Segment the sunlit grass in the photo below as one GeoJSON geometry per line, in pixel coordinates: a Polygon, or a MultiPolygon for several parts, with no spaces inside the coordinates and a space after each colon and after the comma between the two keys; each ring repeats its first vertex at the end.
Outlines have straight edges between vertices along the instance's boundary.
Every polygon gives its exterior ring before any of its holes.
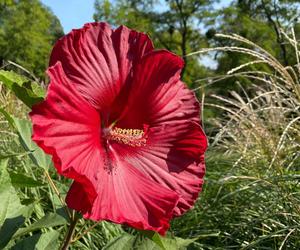
{"type": "MultiPolygon", "coordinates": [[[[294,38],[293,31],[288,35],[284,33],[287,40],[294,49],[297,64],[286,67],[282,65],[266,51],[255,44],[237,35],[218,35],[246,46],[221,47],[216,49],[223,52],[230,51],[247,54],[253,60],[230,71],[224,76],[214,78],[210,83],[233,76],[239,77],[240,92],[230,92],[231,98],[214,95],[210,95],[217,101],[204,104],[208,107],[220,110],[222,115],[210,121],[219,131],[211,140],[210,150],[207,159],[207,175],[204,190],[194,209],[183,217],[176,220],[173,224],[173,229],[176,234],[185,237],[199,237],[198,241],[190,249],[300,249],[300,198],[299,187],[300,171],[300,87],[299,83],[300,69],[298,45],[294,38]],[[257,63],[267,64],[269,68],[269,72],[248,70],[247,67],[257,63]],[[245,76],[254,83],[245,90],[242,86],[245,76]]],[[[199,52],[213,51],[213,47],[199,52]]]]}

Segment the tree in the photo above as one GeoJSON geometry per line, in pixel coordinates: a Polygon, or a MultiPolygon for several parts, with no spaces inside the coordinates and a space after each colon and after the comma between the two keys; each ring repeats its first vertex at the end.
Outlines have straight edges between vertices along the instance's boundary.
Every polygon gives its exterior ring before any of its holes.
{"type": "MultiPolygon", "coordinates": [[[[213,34],[217,32],[226,34],[235,33],[244,37],[250,40],[264,48],[274,56],[280,59],[283,65],[292,65],[296,63],[294,50],[287,43],[281,31],[289,32],[293,27],[298,35],[299,25],[297,17],[300,15],[299,1],[291,0],[282,1],[276,0],[259,0],[255,1],[247,0],[236,0],[231,2],[230,6],[216,11],[214,20],[209,23],[209,28],[207,35],[211,46],[230,46],[232,41],[215,38],[213,34]]],[[[229,70],[249,61],[249,57],[238,53],[220,53],[215,56],[219,64],[214,74],[224,74],[229,70]]],[[[232,88],[234,80],[227,79],[214,86],[224,94],[230,88],[232,88]]],[[[254,64],[249,66],[249,70],[268,70],[265,64],[254,64]]]]}
{"type": "Polygon", "coordinates": [[[43,76],[45,69],[47,65],[52,46],[57,39],[63,35],[63,29],[57,17],[45,6],[37,0],[21,0],[17,1],[1,0],[0,5],[1,9],[0,14],[0,56],[1,62],[8,60],[14,61],[32,72],[38,76],[43,76]]]}
{"type": "MultiPolygon", "coordinates": [[[[283,1],[277,0],[259,0],[255,1],[247,0],[237,0],[232,2],[230,6],[217,12],[218,17],[213,24],[213,29],[219,32],[228,34],[229,33],[236,33],[258,44],[266,49],[276,56],[281,59],[282,63],[286,65],[290,64],[289,54],[284,37],[282,34],[281,30],[286,31],[293,27],[295,30],[299,29],[298,19],[300,16],[300,8],[299,1],[295,0],[287,0],[283,1]]],[[[216,42],[218,44],[221,42],[214,39],[212,43],[216,42]]],[[[214,33],[211,29],[208,33],[214,33]]]]}
{"type": "Polygon", "coordinates": [[[209,11],[212,7],[213,0],[206,1],[200,0],[165,0],[155,1],[149,0],[145,1],[137,0],[132,0],[126,1],[120,0],[115,2],[107,0],[95,0],[95,11],[94,18],[97,22],[101,20],[110,22],[114,26],[124,24],[134,29],[148,33],[151,37],[157,47],[165,48],[182,56],[185,61],[185,67],[182,72],[186,82],[190,83],[200,78],[205,74],[206,70],[200,63],[200,57],[187,58],[186,55],[191,52],[196,51],[207,44],[205,37],[201,32],[200,25],[207,16],[209,11]]]}

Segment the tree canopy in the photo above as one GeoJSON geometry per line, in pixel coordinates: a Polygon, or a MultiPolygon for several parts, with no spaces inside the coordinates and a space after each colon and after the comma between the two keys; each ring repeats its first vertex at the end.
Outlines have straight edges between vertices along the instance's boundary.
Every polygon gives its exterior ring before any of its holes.
{"type": "MultiPolygon", "coordinates": [[[[228,41],[219,40],[214,37],[214,33],[236,33],[258,44],[280,58],[283,64],[287,65],[293,61],[294,57],[289,48],[285,45],[283,36],[280,30],[285,30],[292,27],[297,31],[299,28],[298,20],[299,12],[299,5],[298,1],[292,0],[287,1],[269,0],[260,0],[256,1],[242,0],[235,0],[223,8],[218,8],[219,1],[215,0],[206,1],[198,0],[161,0],[157,1],[149,0],[145,1],[137,0],[131,0],[127,1],[121,0],[116,1],[106,0],[96,0],[94,19],[97,21],[107,21],[116,26],[123,24],[135,29],[148,33],[154,41],[156,47],[165,48],[184,57],[186,66],[183,72],[184,79],[190,85],[194,86],[197,79],[213,74],[224,74],[230,69],[246,61],[245,55],[226,53],[220,53],[216,54],[217,67],[214,73],[201,62],[201,56],[189,57],[185,57],[188,53],[197,51],[204,47],[227,45],[228,41]]],[[[261,65],[254,65],[251,67],[264,67],[261,65]]],[[[225,87],[221,85],[221,90],[225,87]]]]}
{"type": "MultiPolygon", "coordinates": [[[[298,1],[292,0],[287,1],[269,0],[259,0],[255,1],[243,0],[232,1],[232,2],[229,6],[216,12],[215,11],[216,16],[210,26],[211,28],[208,33],[220,32],[228,34],[235,33],[255,42],[269,51],[275,56],[278,56],[285,65],[289,65],[289,54],[282,31],[288,31],[288,29],[294,28],[296,32],[299,28],[298,18],[300,14],[300,8],[298,1]]],[[[236,65],[227,65],[231,67],[236,65]]]]}
{"type": "Polygon", "coordinates": [[[52,46],[58,38],[63,35],[63,30],[58,18],[54,15],[50,9],[37,0],[24,0],[20,1],[4,0],[0,0],[0,61],[3,65],[4,61],[10,60],[24,67],[38,76],[43,76],[45,70],[48,63],[48,59],[52,46]]]}

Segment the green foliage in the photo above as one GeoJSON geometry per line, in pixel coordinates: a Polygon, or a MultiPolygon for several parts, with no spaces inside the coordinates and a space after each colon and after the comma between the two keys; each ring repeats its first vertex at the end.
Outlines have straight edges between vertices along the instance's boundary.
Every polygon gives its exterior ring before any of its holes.
{"type": "Polygon", "coordinates": [[[33,236],[26,238],[21,241],[19,241],[13,248],[12,246],[12,250],[54,250],[59,248],[58,244],[59,232],[55,231],[48,231],[50,232],[34,234],[33,236]]]}
{"type": "MultiPolygon", "coordinates": [[[[7,120],[13,129],[17,130],[18,135],[20,144],[21,144],[33,162],[34,163],[38,166],[44,168],[46,171],[51,163],[51,157],[47,155],[32,141],[31,137],[32,133],[32,129],[31,122],[27,120],[23,120],[10,116],[4,109],[0,108],[0,113],[4,114],[7,120]]],[[[7,157],[3,157],[1,158],[5,158],[7,157]]]]}
{"type": "MultiPolygon", "coordinates": [[[[39,194],[38,188],[44,188],[45,184],[41,179],[37,180],[34,176],[39,174],[39,171],[33,170],[31,162],[35,163],[37,167],[47,169],[51,161],[50,157],[44,154],[31,139],[31,124],[28,120],[20,119],[13,117],[0,106],[0,113],[2,113],[12,129],[16,131],[19,139],[19,145],[22,145],[23,149],[26,153],[15,153],[2,156],[2,152],[0,152],[0,160],[2,157],[0,172],[0,200],[1,198],[0,211],[1,216],[0,223],[0,248],[6,247],[8,249],[58,249],[57,240],[60,235],[57,231],[41,232],[41,229],[66,225],[68,221],[65,212],[61,209],[56,209],[54,213],[49,213],[48,209],[44,210],[41,204],[37,203],[37,200],[42,198],[39,194]],[[8,170],[8,158],[21,157],[21,159],[15,159],[18,165],[21,163],[20,169],[13,167],[8,170]],[[36,190],[22,192],[22,188],[36,188],[36,190]],[[29,164],[24,168],[27,174],[23,174],[23,164],[29,164]],[[28,170],[32,173],[33,177],[28,177],[28,170]],[[22,199],[21,201],[17,194],[21,194],[22,199]],[[24,158],[31,158],[32,161],[25,160],[24,158]],[[32,232],[38,232],[30,236],[32,232]],[[31,215],[34,210],[34,216],[31,215]]],[[[6,83],[6,87],[10,88],[14,83],[21,84],[29,79],[12,72],[1,71],[1,80],[6,83]]],[[[37,87],[36,91],[42,92],[37,87]]],[[[11,88],[12,92],[15,89],[11,88]]]]}
{"type": "Polygon", "coordinates": [[[299,215],[298,211],[299,199],[298,185],[299,177],[297,171],[292,171],[281,173],[275,169],[267,170],[267,166],[260,162],[250,164],[246,162],[235,164],[240,155],[229,154],[225,155],[222,151],[217,152],[215,148],[209,152],[207,159],[207,173],[204,190],[194,209],[183,216],[173,221],[172,228],[175,234],[183,238],[190,237],[198,237],[198,240],[188,248],[191,249],[279,249],[281,245],[286,249],[298,249],[300,245],[300,235],[298,230],[299,226],[299,215]]]}
{"type": "Polygon", "coordinates": [[[20,173],[11,172],[10,175],[12,185],[16,188],[20,188],[29,187],[29,188],[34,187],[39,187],[45,185],[45,183],[38,181],[37,181],[32,178],[20,173]]]}
{"type": "Polygon", "coordinates": [[[33,142],[31,138],[32,132],[32,126],[30,121],[26,120],[21,120],[13,117],[15,126],[18,132],[19,138],[21,144],[28,153],[33,162],[38,166],[43,168],[47,170],[51,163],[51,159],[49,155],[47,155],[42,151],[40,147],[39,147],[33,142]]]}
{"type": "Polygon", "coordinates": [[[125,250],[129,249],[138,250],[150,250],[148,249],[155,250],[175,250],[173,249],[183,250],[195,240],[191,239],[171,238],[165,238],[161,237],[156,233],[152,234],[156,237],[155,238],[151,237],[151,239],[148,237],[144,237],[143,234],[131,235],[127,233],[124,233],[107,244],[103,249],[108,250],[125,250]]]}
{"type": "MultiPolygon", "coordinates": [[[[225,39],[229,39],[233,46],[215,49],[223,52],[230,51],[241,53],[248,58],[247,63],[231,70],[228,76],[235,75],[241,83],[237,84],[241,94],[234,91],[229,92],[231,98],[213,94],[217,102],[209,102],[204,105],[221,110],[219,117],[213,119],[214,129],[218,128],[218,133],[211,139],[212,145],[207,157],[207,166],[206,185],[198,203],[194,210],[173,222],[173,229],[176,235],[183,237],[199,237],[198,241],[193,244],[196,249],[221,249],[225,248],[248,249],[299,249],[300,243],[299,220],[299,207],[300,195],[299,190],[300,136],[300,114],[299,110],[300,96],[299,82],[300,76],[299,65],[299,56],[295,66],[291,65],[288,69],[269,53],[255,44],[237,35],[218,35],[225,39]],[[247,66],[255,63],[259,59],[265,66],[267,70],[248,70],[247,66]],[[256,80],[257,84],[253,84],[246,89],[241,86],[245,78],[256,80]],[[245,46],[238,46],[241,42],[245,46]]],[[[283,34],[287,39],[289,45],[295,54],[299,54],[299,44],[296,40],[294,32],[283,34]]]]}
{"type": "Polygon", "coordinates": [[[48,58],[50,54],[52,46],[57,39],[63,35],[63,30],[58,20],[48,8],[43,5],[37,0],[28,0],[24,1],[0,1],[0,65],[5,61],[10,60],[19,64],[41,77],[44,73],[46,67],[48,63],[48,58]]]}
{"type": "Polygon", "coordinates": [[[65,216],[61,215],[57,213],[49,213],[37,221],[33,223],[29,226],[25,228],[23,228],[17,231],[14,237],[16,237],[28,234],[28,233],[36,231],[43,228],[56,227],[54,226],[66,225],[68,221],[65,216]]]}
{"type": "Polygon", "coordinates": [[[9,174],[7,170],[7,166],[8,160],[0,160],[0,201],[1,199],[0,208],[0,247],[1,249],[6,246],[9,241],[18,228],[24,224],[26,215],[28,216],[30,213],[26,207],[22,205],[16,191],[12,185],[11,180],[9,174]]]}
{"type": "Polygon", "coordinates": [[[35,104],[41,102],[44,98],[45,94],[45,90],[41,88],[39,84],[35,82],[32,81],[24,76],[22,76],[12,71],[8,71],[0,70],[0,82],[1,82],[9,89],[14,92],[14,94],[30,108],[35,104]]]}
{"type": "MultiPolygon", "coordinates": [[[[230,46],[234,43],[230,40],[221,38],[214,36],[215,33],[232,34],[237,34],[252,41],[267,50],[270,54],[274,56],[284,65],[294,65],[296,61],[295,53],[287,43],[282,31],[287,31],[294,27],[296,36],[298,36],[300,26],[297,18],[300,12],[300,4],[293,0],[287,1],[260,0],[256,1],[246,0],[236,0],[231,2],[230,6],[216,10],[211,20],[207,22],[207,30],[206,34],[208,38],[210,46],[230,46]]],[[[245,63],[248,59],[248,55],[233,52],[227,53],[223,53],[219,51],[214,54],[217,61],[217,68],[213,75],[226,75],[229,70],[245,63]]],[[[236,85],[233,83],[238,79],[234,78],[229,79],[215,83],[212,87],[212,92],[217,92],[222,95],[227,95],[229,89],[237,90],[236,85]]],[[[265,65],[257,63],[248,66],[248,70],[261,70],[265,71],[269,69],[265,65]]],[[[244,86],[249,85],[256,80],[244,78],[242,82],[244,86]]]]}
{"type": "MultiPolygon", "coordinates": [[[[0,208],[0,247],[1,249],[7,246],[11,249],[53,249],[54,245],[57,245],[57,240],[60,234],[56,231],[35,234],[32,236],[24,238],[22,236],[43,228],[48,228],[61,225],[65,225],[68,223],[63,212],[62,215],[56,213],[49,213],[28,226],[21,228],[23,227],[35,208],[36,214],[41,208],[39,204],[34,204],[32,199],[23,200],[23,204],[27,203],[28,205],[23,205],[19,197],[18,197],[16,188],[28,188],[45,186],[45,184],[26,175],[14,171],[8,172],[7,168],[8,158],[4,160],[0,160],[0,197],[1,201],[0,208]],[[21,237],[22,239],[18,241],[21,237]]],[[[22,143],[25,150],[29,150],[28,155],[32,155],[31,159],[42,166],[43,166],[46,158],[49,166],[50,160],[42,151],[37,153],[35,149],[40,150],[31,140],[31,123],[28,121],[18,119],[11,116],[1,108],[1,111],[14,129],[18,131],[19,138],[22,143]]]]}

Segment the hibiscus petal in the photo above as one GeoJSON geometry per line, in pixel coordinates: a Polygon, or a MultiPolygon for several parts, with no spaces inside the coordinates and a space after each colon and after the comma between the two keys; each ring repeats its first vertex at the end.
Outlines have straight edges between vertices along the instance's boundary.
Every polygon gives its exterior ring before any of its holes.
{"type": "Polygon", "coordinates": [[[173,215],[178,216],[185,212],[193,206],[202,188],[205,171],[204,154],[207,147],[207,139],[202,129],[198,123],[194,122],[179,122],[177,123],[171,123],[164,126],[154,127],[150,130],[149,135],[148,146],[142,149],[139,153],[138,161],[144,164],[144,169],[150,174],[160,180],[158,182],[172,190],[176,190],[180,197],[179,201],[173,215]]]}
{"type": "Polygon", "coordinates": [[[54,66],[49,68],[48,73],[51,79],[46,100],[39,104],[34,106],[30,114],[33,125],[33,140],[47,153],[52,155],[55,166],[60,174],[76,180],[81,183],[84,183],[85,189],[89,194],[89,203],[91,203],[95,197],[95,191],[91,181],[85,176],[84,171],[88,166],[89,157],[100,147],[100,117],[98,113],[77,91],[64,74],[61,64],[59,62],[54,66]]]}
{"type": "MultiPolygon", "coordinates": [[[[99,180],[97,190],[98,195],[93,204],[92,209],[84,214],[84,217],[98,221],[101,220],[108,220],[117,223],[126,224],[135,228],[143,230],[154,230],[164,235],[165,231],[169,228],[169,221],[173,215],[173,210],[177,203],[179,198],[176,192],[170,190],[152,181],[141,173],[131,165],[115,156],[112,161],[113,166],[110,172],[104,169],[98,173],[99,180]]],[[[67,203],[69,207],[82,211],[83,201],[78,197],[78,193],[83,193],[83,190],[78,189],[79,184],[73,185],[67,196],[67,203]]]]}
{"type": "Polygon", "coordinates": [[[72,32],[60,39],[56,44],[51,54],[50,65],[54,65],[57,61],[61,62],[64,70],[69,79],[74,83],[82,95],[97,109],[104,111],[114,102],[121,89],[126,83],[131,75],[130,73],[134,64],[138,63],[139,59],[146,53],[154,49],[151,42],[147,35],[129,29],[123,26],[113,31],[107,23],[88,23],[82,29],[72,30],[72,32]]]}
{"type": "Polygon", "coordinates": [[[180,73],[183,66],[183,60],[179,57],[165,50],[151,52],[144,56],[134,72],[134,79],[128,102],[125,107],[123,114],[119,118],[118,127],[127,128],[142,128],[143,124],[147,124],[151,126],[155,126],[163,123],[181,120],[190,120],[199,121],[199,104],[193,93],[189,90],[187,88],[184,83],[180,81],[180,73]]]}
{"type": "Polygon", "coordinates": [[[200,126],[195,122],[179,122],[175,123],[167,124],[163,126],[154,127],[150,128],[148,138],[147,145],[144,147],[135,148],[113,142],[112,146],[118,155],[122,155],[125,160],[134,166],[144,174],[159,184],[169,189],[177,192],[180,198],[178,203],[172,215],[178,216],[192,207],[198,195],[202,188],[203,182],[203,177],[205,172],[204,153],[207,147],[207,140],[200,126]]]}
{"type": "Polygon", "coordinates": [[[180,72],[184,63],[181,58],[167,51],[155,51],[145,55],[134,72],[134,80],[128,103],[127,108],[120,118],[116,126],[123,128],[140,128],[146,123],[150,128],[148,133],[147,146],[135,148],[129,146],[113,143],[113,146],[119,154],[126,155],[125,159],[153,180],[171,190],[175,190],[179,194],[180,199],[173,215],[179,215],[188,210],[194,203],[202,187],[205,170],[204,157],[204,153],[207,147],[207,142],[206,137],[200,125],[200,106],[195,96],[180,80],[180,72]]]}

